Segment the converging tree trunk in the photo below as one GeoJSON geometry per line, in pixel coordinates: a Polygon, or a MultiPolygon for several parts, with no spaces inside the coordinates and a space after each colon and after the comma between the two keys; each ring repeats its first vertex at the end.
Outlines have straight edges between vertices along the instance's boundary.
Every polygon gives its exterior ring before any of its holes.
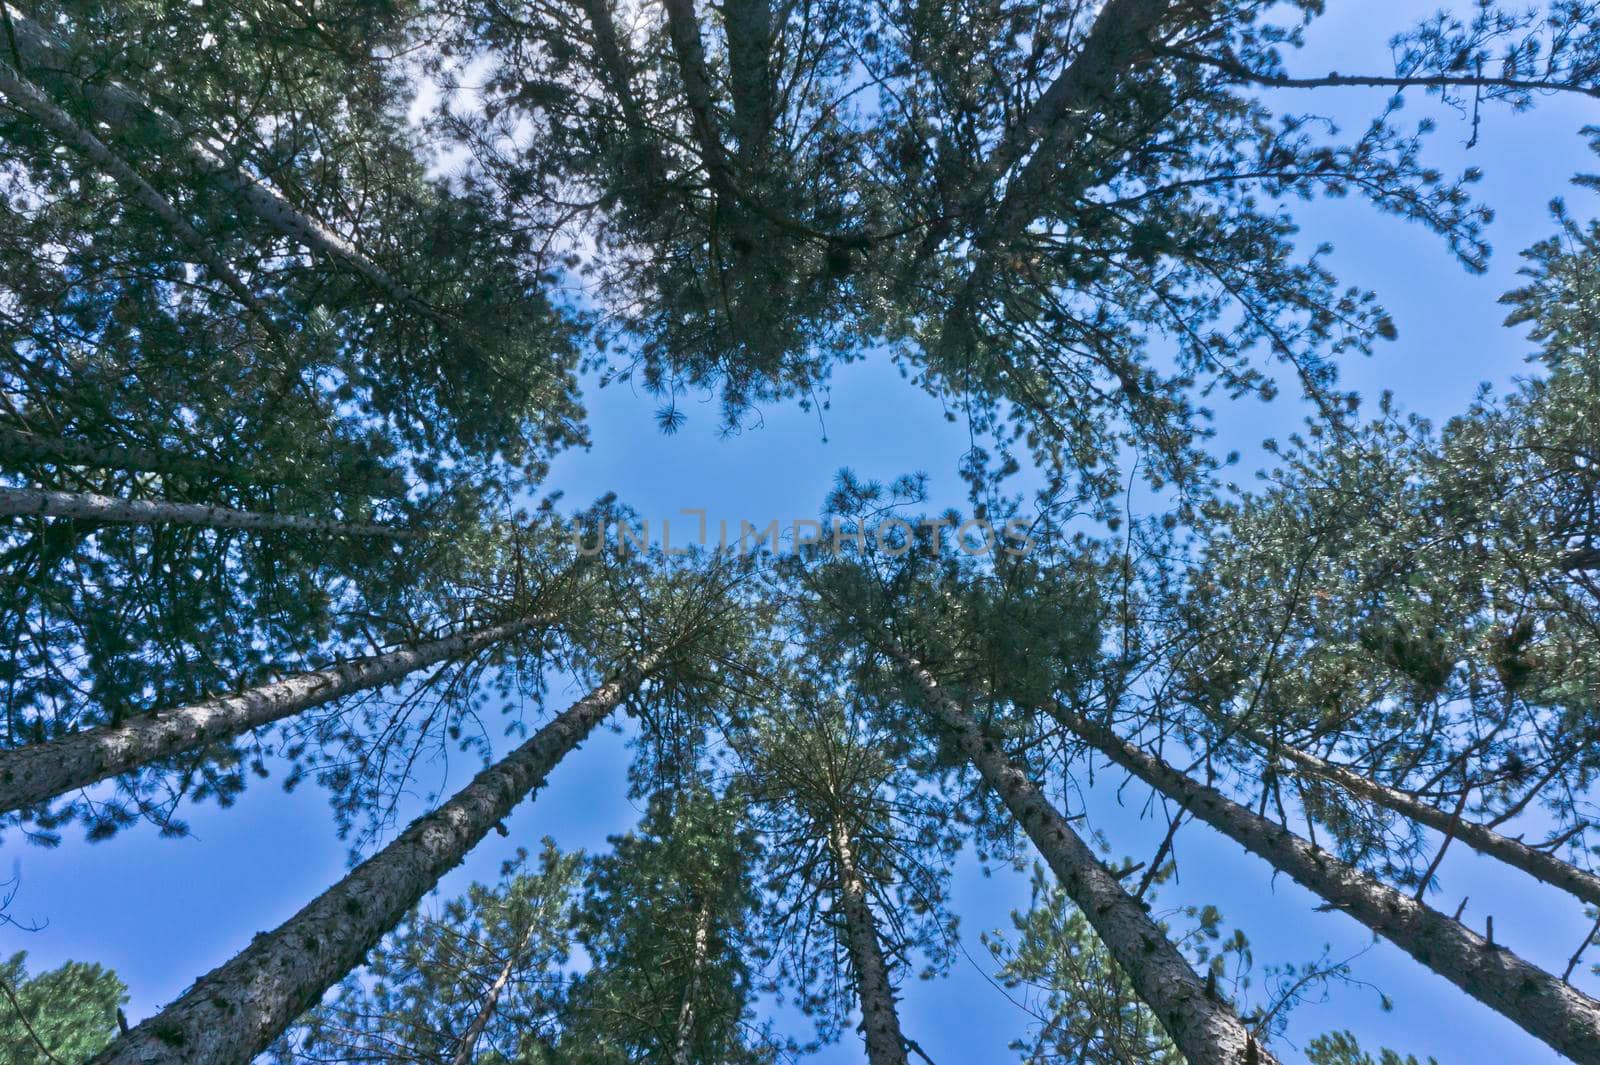
{"type": "Polygon", "coordinates": [[[1273,743],[1254,733],[1246,734],[1270,753],[1274,752],[1302,771],[1330,782],[1352,794],[1465,843],[1474,849],[1562,890],[1591,905],[1600,906],[1600,877],[1562,860],[1549,852],[1505,836],[1485,825],[1462,818],[1347,768],[1330,762],[1302,750],[1273,743]]]}
{"type": "Polygon", "coordinates": [[[673,1065],[695,1065],[693,1058],[693,1032],[696,1004],[699,994],[702,972],[708,960],[711,914],[711,904],[708,899],[698,910],[692,939],[689,981],[685,987],[678,1014],[674,1044],[673,1065]]]}
{"type": "Polygon", "coordinates": [[[27,461],[41,461],[53,464],[182,475],[213,479],[231,477],[234,473],[225,463],[179,454],[170,454],[146,448],[98,445],[13,429],[0,429],[0,458],[27,461]]]}
{"type": "Polygon", "coordinates": [[[0,751],[0,814],[39,804],[67,791],[136,769],[141,765],[239,735],[357,691],[382,686],[435,663],[469,655],[530,628],[544,618],[527,617],[378,655],[362,658],[291,677],[231,695],[157,712],[118,724],[92,728],[36,744],[0,751]]]}
{"type": "Polygon", "coordinates": [[[306,516],[267,514],[211,505],[149,500],[126,500],[96,494],[20,488],[0,487],[0,517],[30,515],[119,524],[173,524],[260,531],[292,531],[325,534],[383,537],[400,540],[420,539],[427,534],[420,531],[373,523],[348,523],[306,516]]]}
{"type": "Polygon", "coordinates": [[[529,794],[542,786],[549,772],[607,717],[651,668],[646,662],[604,683],[560,714],[504,759],[483,771],[439,809],[414,821],[401,835],[272,932],[259,935],[243,952],[198,980],[178,1000],[121,1036],[93,1060],[93,1065],[242,1065],[267,1048],[298,1015],[315,1004],[326,990],[363,962],[368,951],[529,794]]]}
{"type": "Polygon", "coordinates": [[[1006,758],[994,741],[984,736],[972,716],[919,661],[897,648],[892,654],[915,681],[933,715],[950,734],[984,780],[1008,807],[1131,983],[1137,994],[1150,1008],[1186,1059],[1194,1065],[1239,1065],[1244,1062],[1272,1063],[1277,1060],[1259,1044],[1227,1003],[1210,992],[1165,933],[1099,860],[1025,773],[1006,758]]]}
{"type": "Polygon", "coordinates": [[[731,193],[727,174],[725,153],[716,124],[709,78],[694,0],[664,0],[668,18],[668,28],[696,139],[713,184],[721,191],[731,193]]]}
{"type": "MultiPolygon", "coordinates": [[[[273,230],[320,253],[342,261],[394,301],[428,309],[426,302],[357,249],[353,244],[316,219],[299,210],[274,189],[238,167],[202,139],[190,136],[169,116],[162,114],[126,87],[113,82],[84,80],[81,87],[86,99],[95,107],[95,119],[116,131],[127,131],[153,119],[175,141],[191,164],[239,196],[258,219],[273,230]]],[[[69,50],[46,30],[12,6],[6,5],[17,51],[27,67],[71,71],[76,68],[69,50]]]]}
{"type": "Polygon", "coordinates": [[[243,305],[270,327],[270,320],[252,292],[237,274],[164,196],[153,187],[124,160],[90,132],[80,126],[41,90],[8,63],[0,61],[0,92],[17,107],[97,166],[129,191],[140,205],[163,222],[177,239],[199,259],[219,282],[227,286],[243,305]]]}
{"type": "Polygon", "coordinates": [[[477,1045],[498,1007],[498,1003],[534,938],[538,928],[537,919],[531,914],[528,927],[486,992],[479,1010],[461,1040],[450,1065],[471,1065],[477,1045]]]}
{"type": "Polygon", "coordinates": [[[857,867],[849,826],[837,819],[829,830],[828,839],[838,877],[839,907],[844,917],[847,944],[855,973],[862,1020],[862,1030],[870,1065],[907,1065],[908,1061],[893,990],[865,883],[857,867]]]}
{"type": "Polygon", "coordinates": [[[1051,713],[1074,733],[1128,771],[1325,900],[1412,955],[1416,959],[1574,1061],[1600,1064],[1600,1004],[1561,980],[1440,913],[1351,866],[1279,825],[1261,816],[1059,704],[1051,704],[1051,713]]]}

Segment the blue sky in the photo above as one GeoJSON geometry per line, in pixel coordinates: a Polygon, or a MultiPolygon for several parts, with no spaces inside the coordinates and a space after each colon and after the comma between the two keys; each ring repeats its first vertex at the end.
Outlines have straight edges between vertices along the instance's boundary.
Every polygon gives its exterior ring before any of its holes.
{"type": "MultiPolygon", "coordinates": [[[[0,928],[0,950],[27,949],[35,970],[73,958],[115,968],[131,988],[130,1019],[144,1017],[344,874],[346,856],[321,792],[310,786],[288,796],[272,781],[257,781],[232,809],[191,808],[192,838],[174,841],[141,827],[94,846],[73,837],[53,852],[27,847],[14,837],[0,843],[0,871],[15,867],[22,879],[11,916],[46,925],[39,932],[0,928]]],[[[1486,171],[1479,194],[1499,212],[1491,233],[1497,251],[1488,276],[1468,276],[1427,232],[1379,215],[1362,201],[1296,205],[1308,242],[1334,241],[1333,265],[1344,281],[1374,288],[1394,315],[1401,335],[1373,358],[1347,362],[1343,381],[1369,398],[1388,388],[1409,408],[1440,419],[1463,409],[1482,380],[1503,384],[1526,369],[1521,334],[1502,328],[1498,295],[1514,284],[1519,250],[1550,232],[1546,202],[1565,194],[1580,218],[1600,212],[1594,197],[1566,185],[1577,169],[1600,169],[1576,131],[1600,117],[1589,104],[1556,100],[1523,115],[1489,111],[1478,146],[1465,151],[1466,126],[1448,113],[1433,140],[1433,160],[1448,171],[1474,163],[1486,171]]],[[[954,469],[967,444],[964,426],[947,423],[937,402],[914,390],[879,356],[840,369],[833,381],[831,409],[820,416],[784,406],[766,410],[760,426],[720,439],[715,397],[684,403],[690,419],[678,436],[662,437],[652,428],[653,399],[620,386],[588,393],[594,448],[558,459],[551,483],[577,505],[610,490],[654,522],[702,506],[716,519],[787,520],[815,513],[840,466],[879,480],[918,470],[931,475],[934,506],[961,505],[965,496],[954,469]]],[[[1378,944],[1359,957],[1355,975],[1384,989],[1397,1008],[1383,1014],[1373,991],[1352,987],[1297,1013],[1289,1035],[1298,1042],[1331,1028],[1352,1027],[1371,1049],[1380,1044],[1450,1062],[1555,1060],[1554,1055],[1393,948],[1378,944]]],[[[1030,1019],[988,983],[978,931],[1008,925],[1007,911],[1028,901],[1027,872],[983,877],[968,858],[955,871],[954,900],[975,966],[962,959],[946,979],[904,988],[905,1029],[941,1064],[1008,1059],[1006,1044],[1026,1029],[1030,1019]]],[[[1328,944],[1334,957],[1356,955],[1371,938],[1347,917],[1313,913],[1313,898],[1199,826],[1180,840],[1181,881],[1163,890],[1165,904],[1212,902],[1251,936],[1258,965],[1312,959],[1328,944]]],[[[510,822],[511,838],[491,837],[441,888],[453,896],[472,878],[491,879],[505,854],[549,834],[566,848],[596,848],[639,815],[625,797],[625,736],[607,732],[562,765],[537,803],[524,805],[510,822]]],[[[1443,866],[1441,908],[1469,893],[1468,921],[1494,914],[1497,935],[1527,957],[1559,971],[1586,926],[1577,904],[1456,847],[1443,866]]],[[[1292,64],[1307,72],[1385,68],[1388,36],[1428,10],[1427,5],[1341,3],[1312,30],[1313,48],[1292,64]]],[[[1219,411],[1217,448],[1243,450],[1242,481],[1258,466],[1260,439],[1293,430],[1307,411],[1288,397],[1270,406],[1248,401],[1219,411]]],[[[1104,785],[1089,795],[1092,824],[1116,841],[1116,855],[1148,856],[1164,825],[1141,818],[1142,793],[1129,787],[1123,807],[1104,785]]],[[[1316,105],[1355,128],[1382,102],[1373,92],[1319,93],[1316,105]]],[[[850,1034],[817,1061],[843,1063],[865,1060],[850,1034]]],[[[447,769],[452,790],[476,767],[459,755],[447,769]]]]}

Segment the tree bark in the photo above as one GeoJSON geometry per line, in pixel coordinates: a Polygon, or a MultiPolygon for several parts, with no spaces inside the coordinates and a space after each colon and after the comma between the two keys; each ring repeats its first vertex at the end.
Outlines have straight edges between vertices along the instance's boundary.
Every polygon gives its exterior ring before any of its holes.
{"type": "Polygon", "coordinates": [[[488,989],[481,1007],[461,1039],[457,1051],[452,1060],[452,1065],[471,1065],[476,1047],[494,1014],[505,989],[509,984],[522,955],[526,952],[536,932],[537,924],[531,917],[529,926],[514,950],[510,953],[497,976],[488,989]]]}
{"type": "Polygon", "coordinates": [[[694,929],[690,966],[690,978],[683,995],[677,1020],[673,1055],[672,1059],[673,1065],[695,1065],[692,1057],[695,1004],[698,997],[701,975],[708,956],[711,913],[711,905],[708,901],[699,908],[694,929]]]}
{"type": "Polygon", "coordinates": [[[624,57],[619,35],[609,5],[611,0],[581,0],[595,41],[595,51],[611,91],[617,98],[631,131],[637,133],[644,128],[644,120],[636,97],[633,91],[629,65],[624,57]]]}
{"type": "Polygon", "coordinates": [[[1600,1062],[1600,1003],[1451,919],[1365,873],[1179,771],[1100,726],[1055,703],[1050,712],[1077,735],[1125,769],[1332,904],[1569,1058],[1590,1065],[1600,1062]]]}
{"type": "Polygon", "coordinates": [[[1474,849],[1562,890],[1591,905],[1600,906],[1600,878],[1544,851],[1503,835],[1480,823],[1456,818],[1453,814],[1349,769],[1295,748],[1271,744],[1263,737],[1247,732],[1251,740],[1270,752],[1275,751],[1300,770],[1333,783],[1351,794],[1460,840],[1474,849]]]}
{"type": "Polygon", "coordinates": [[[840,908],[844,916],[847,944],[854,967],[862,1017],[862,1030],[870,1065],[907,1065],[908,1059],[892,986],[865,884],[856,865],[851,834],[843,821],[836,821],[830,828],[828,839],[837,872],[840,908]]]}
{"type": "Polygon", "coordinates": [[[208,478],[232,478],[233,473],[226,464],[184,455],[169,455],[156,450],[135,447],[99,446],[87,442],[62,439],[22,430],[0,428],[0,457],[106,469],[153,472],[168,475],[174,474],[208,478]]]}
{"type": "Polygon", "coordinates": [[[691,123],[713,183],[721,191],[732,192],[726,173],[726,157],[717,129],[698,16],[694,7],[694,0],[663,0],[668,16],[668,29],[690,113],[691,123]]]}
{"type": "Polygon", "coordinates": [[[1061,147],[1081,138],[1093,107],[1112,98],[1118,77],[1151,49],[1150,36],[1175,5],[1173,0],[1108,0],[1087,34],[1077,56],[1055,80],[1023,123],[1025,136],[1010,152],[989,164],[1004,163],[1006,167],[993,175],[996,180],[1015,163],[1028,146],[1034,146],[1030,157],[1009,185],[993,216],[990,228],[977,241],[990,248],[1009,242],[1026,222],[1033,203],[1049,182],[1051,167],[1058,161],[1061,147]]]}
{"type": "Polygon", "coordinates": [[[725,0],[722,9],[729,64],[730,94],[732,98],[739,158],[748,166],[759,158],[776,119],[771,58],[775,28],[772,24],[773,15],[768,0],[725,0]]]}
{"type": "Polygon", "coordinates": [[[126,500],[96,494],[0,487],[0,517],[34,515],[106,523],[194,525],[255,531],[285,531],[383,537],[399,540],[421,539],[427,534],[418,531],[374,523],[348,523],[304,516],[267,514],[210,505],[148,500],[126,500]]]}
{"type": "Polygon", "coordinates": [[[1159,926],[1096,857],[1036,785],[984,735],[971,715],[917,659],[897,648],[892,653],[917,684],[935,718],[952,734],[961,750],[1014,815],[1126,976],[1191,1065],[1238,1065],[1245,1062],[1273,1065],[1277,1061],[1248,1031],[1228,1004],[1213,996],[1159,926]]]}
{"type": "Polygon", "coordinates": [[[37,805],[65,792],[136,769],[143,764],[228,739],[358,691],[379,687],[440,661],[469,655],[523,631],[544,619],[528,617],[386,653],[345,662],[325,669],[296,675],[232,695],[146,715],[119,724],[91,728],[45,742],[0,751],[0,814],[37,805]]]}
{"type": "Polygon", "coordinates": [[[190,250],[218,281],[227,286],[243,305],[270,327],[271,320],[255,296],[229,264],[222,260],[205,240],[169,201],[123,159],[90,132],[79,125],[41,90],[8,63],[0,61],[0,92],[14,105],[126,188],[140,205],[163,222],[178,240],[190,250]]]}
{"type": "MultiPolygon", "coordinates": [[[[388,297],[401,304],[415,304],[431,314],[435,314],[421,298],[320,221],[299,210],[273,188],[232,164],[222,153],[200,139],[190,137],[176,121],[147,104],[136,93],[116,83],[84,80],[81,87],[86,99],[96,108],[96,118],[117,131],[133,128],[151,117],[174,139],[191,165],[205,172],[240,197],[259,220],[273,230],[320,253],[345,263],[388,297]]],[[[76,65],[68,49],[44,28],[7,3],[19,53],[28,67],[49,68],[71,72],[76,65]]]]}
{"type": "Polygon", "coordinates": [[[92,1061],[94,1065],[245,1065],[261,1052],[330,987],[363,962],[368,952],[479,842],[527,796],[542,786],[548,773],[620,704],[651,666],[644,664],[604,683],[547,724],[503,760],[485,770],[437,810],[414,821],[404,833],[275,930],[259,936],[233,959],[196,981],[178,1000],[120,1037],[92,1061]]]}

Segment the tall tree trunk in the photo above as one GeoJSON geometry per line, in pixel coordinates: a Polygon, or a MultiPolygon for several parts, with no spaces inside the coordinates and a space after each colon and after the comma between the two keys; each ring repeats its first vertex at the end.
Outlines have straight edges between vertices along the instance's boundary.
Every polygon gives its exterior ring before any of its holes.
{"type": "Polygon", "coordinates": [[[433,664],[471,654],[525,630],[544,618],[527,617],[378,655],[352,660],[321,670],[296,675],[235,694],[146,715],[117,724],[86,729],[48,741],[0,751],[0,814],[32,806],[61,794],[133,770],[146,763],[228,739],[357,691],[379,687],[433,664]]]}
{"type": "Polygon", "coordinates": [[[644,128],[643,116],[633,90],[629,66],[623,54],[621,42],[611,11],[610,0],[581,0],[594,39],[596,55],[603,70],[603,79],[612,94],[616,96],[631,131],[637,133],[644,128]]]}
{"type": "Polygon", "coordinates": [[[0,457],[13,460],[42,461],[55,464],[192,476],[202,478],[221,478],[234,476],[225,463],[183,455],[168,454],[156,450],[134,447],[100,446],[88,442],[68,440],[16,429],[0,428],[0,457]]]}
{"type": "Polygon", "coordinates": [[[1566,1056],[1583,1063],[1600,1063],[1600,1003],[1451,919],[1337,858],[1124,740],[1105,727],[1090,722],[1058,704],[1051,705],[1052,714],[1077,735],[1149,785],[1355,919],[1566,1056]]]}
{"type": "Polygon", "coordinates": [[[768,0],[724,0],[722,10],[728,54],[730,85],[739,157],[744,166],[753,166],[761,156],[775,120],[774,82],[771,60],[775,28],[772,24],[773,14],[768,0]]]}
{"type": "Polygon", "coordinates": [[[1566,891],[1590,905],[1600,906],[1600,878],[1549,853],[1503,835],[1485,825],[1456,817],[1454,813],[1436,807],[1400,790],[1382,784],[1346,767],[1334,764],[1302,750],[1273,743],[1253,732],[1246,732],[1252,741],[1277,754],[1304,772],[1333,783],[1352,794],[1461,841],[1476,850],[1524,872],[1543,882],[1566,891]]]}
{"type": "Polygon", "coordinates": [[[271,321],[255,296],[229,264],[225,262],[168,200],[126,162],[89,131],[79,125],[41,90],[8,63],[0,60],[0,92],[17,107],[126,188],[140,205],[163,222],[178,240],[198,258],[218,281],[227,286],[243,304],[270,329],[271,321]]]}
{"type": "Polygon", "coordinates": [[[921,663],[897,647],[891,653],[916,682],[934,716],[955,739],[960,749],[1011,811],[1138,993],[1191,1065],[1239,1065],[1244,1062],[1268,1064],[1277,1060],[1249,1033],[1229,1005],[1212,994],[1161,929],[1103,865],[1026,774],[1007,759],[994,741],[984,736],[972,716],[921,663]]]}
{"type": "Polygon", "coordinates": [[[719,191],[732,194],[733,190],[726,171],[726,156],[716,125],[710,83],[694,0],[664,0],[668,18],[668,29],[689,110],[694,134],[713,184],[719,191]]]}
{"type": "MultiPolygon", "coordinates": [[[[1174,0],[1108,0],[1085,36],[1079,51],[1028,111],[985,158],[963,200],[965,213],[973,214],[990,202],[996,184],[1024,158],[1029,158],[1023,172],[1010,182],[988,226],[981,230],[974,244],[982,251],[997,246],[1014,234],[1007,232],[1028,200],[1035,199],[1062,143],[1069,143],[1082,131],[1089,108],[1111,91],[1117,75],[1135,60],[1146,38],[1175,5],[1174,0]]],[[[959,218],[952,218],[932,231],[942,237],[959,218]]]]}
{"type": "Polygon", "coordinates": [[[548,773],[615,709],[650,667],[645,663],[601,685],[550,722],[507,757],[483,771],[439,809],[414,821],[401,835],[272,932],[260,935],[233,959],[196,981],[179,999],[117,1039],[93,1061],[93,1065],[245,1065],[272,1043],[299,1014],[314,1005],[326,990],[363,962],[368,952],[524,798],[542,786],[548,773]]]}
{"type": "Polygon", "coordinates": [[[677,1020],[672,1065],[696,1065],[692,1057],[694,1016],[703,970],[708,958],[711,914],[711,904],[708,899],[698,910],[693,935],[690,964],[690,978],[683,995],[677,1020]]]}
{"type": "MultiPolygon", "coordinates": [[[[242,170],[202,139],[190,137],[175,120],[153,108],[132,91],[118,83],[84,80],[81,87],[86,99],[96,108],[96,119],[116,131],[131,130],[152,119],[172,137],[190,163],[239,196],[258,219],[273,230],[320,253],[345,263],[387,296],[400,304],[413,304],[429,311],[426,302],[320,221],[297,209],[275,189],[242,170]]],[[[68,49],[46,30],[8,3],[6,9],[15,33],[17,50],[26,66],[73,72],[79,67],[68,49]]]]}
{"type": "Polygon", "coordinates": [[[478,1012],[462,1037],[451,1065],[471,1065],[477,1045],[498,1007],[498,1003],[534,937],[537,929],[537,920],[532,915],[527,929],[488,989],[478,1012]]]}
{"type": "Polygon", "coordinates": [[[418,539],[427,535],[419,531],[373,523],[348,523],[304,516],[267,514],[209,505],[149,500],[126,500],[95,494],[6,487],[0,487],[0,517],[31,515],[108,523],[195,525],[256,531],[285,531],[383,537],[400,540],[418,539]]]}
{"type": "Polygon", "coordinates": [[[841,819],[831,826],[828,837],[838,876],[839,902],[844,917],[847,944],[855,970],[862,1018],[862,1030],[870,1065],[907,1065],[908,1059],[893,992],[866,886],[856,865],[852,838],[847,825],[841,819]]]}

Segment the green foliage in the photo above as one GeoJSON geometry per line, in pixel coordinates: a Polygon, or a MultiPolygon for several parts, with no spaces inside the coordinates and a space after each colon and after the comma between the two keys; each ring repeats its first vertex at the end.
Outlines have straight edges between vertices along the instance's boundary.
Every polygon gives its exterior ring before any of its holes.
{"type": "MultiPolygon", "coordinates": [[[[1306,1047],[1307,1058],[1311,1065],[1422,1065],[1414,1055],[1407,1055],[1402,1058],[1400,1054],[1387,1048],[1381,1048],[1379,1057],[1376,1061],[1371,1055],[1362,1051],[1354,1035],[1346,1030],[1320,1036],[1312,1040],[1306,1047]]],[[[1434,1058],[1426,1058],[1427,1065],[1438,1065],[1434,1058]]]]}
{"type": "Polygon", "coordinates": [[[53,1059],[65,1065],[79,1065],[108,1044],[117,1032],[119,1007],[127,1001],[127,988],[114,973],[95,964],[68,962],[56,969],[30,977],[26,968],[26,952],[17,952],[0,966],[0,980],[6,990],[5,1001],[0,1003],[0,1065],[32,1065],[53,1059]]]}
{"type": "Polygon", "coordinates": [[[653,796],[638,830],[612,839],[613,851],[592,861],[576,916],[575,937],[591,959],[592,968],[573,982],[564,1006],[560,1036],[550,1049],[550,1061],[608,1065],[639,1061],[687,1061],[753,1065],[773,1061],[773,1046],[752,1019],[752,970],[760,960],[748,928],[755,899],[748,869],[761,850],[756,836],[741,824],[741,804],[696,788],[653,796]]]}

